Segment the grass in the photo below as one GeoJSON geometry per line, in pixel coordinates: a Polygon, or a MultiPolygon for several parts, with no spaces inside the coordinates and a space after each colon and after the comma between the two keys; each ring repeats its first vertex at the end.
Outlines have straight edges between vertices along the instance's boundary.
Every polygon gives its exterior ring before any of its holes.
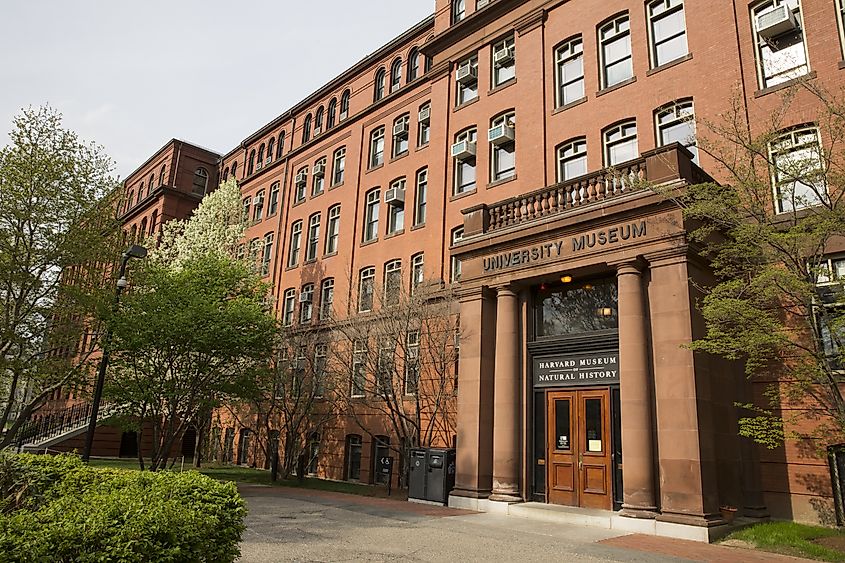
{"type": "Polygon", "coordinates": [[[845,553],[813,542],[812,540],[827,537],[845,537],[845,533],[839,530],[790,522],[767,522],[749,527],[730,534],[725,540],[735,539],[747,542],[762,550],[786,555],[802,557],[825,561],[845,561],[845,553]]]}
{"type": "MultiPolygon", "coordinates": [[[[234,481],[238,483],[289,487],[337,492],[374,497],[387,497],[386,488],[362,484],[311,478],[306,478],[301,482],[295,478],[287,480],[279,479],[275,482],[271,481],[271,476],[269,471],[233,465],[205,464],[198,471],[203,474],[221,481],[234,481]]],[[[90,465],[96,467],[117,468],[121,469],[138,470],[139,466],[137,460],[121,459],[91,459],[90,465]]],[[[393,497],[400,498],[404,491],[393,491],[393,497]]],[[[184,470],[193,469],[193,465],[186,464],[184,470]]],[[[178,471],[181,465],[176,463],[173,468],[178,471]]]]}

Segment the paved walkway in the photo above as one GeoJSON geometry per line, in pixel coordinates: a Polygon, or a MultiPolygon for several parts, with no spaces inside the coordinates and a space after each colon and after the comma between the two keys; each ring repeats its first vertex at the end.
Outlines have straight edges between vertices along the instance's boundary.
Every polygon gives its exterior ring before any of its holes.
{"type": "Polygon", "coordinates": [[[519,517],[477,513],[387,499],[284,487],[240,486],[249,508],[241,561],[245,563],[268,563],[282,561],[441,561],[465,563],[476,561],[493,562],[508,561],[614,561],[659,563],[685,561],[797,562],[802,560],[754,551],[639,535],[625,535],[605,529],[537,522],[519,517]]]}

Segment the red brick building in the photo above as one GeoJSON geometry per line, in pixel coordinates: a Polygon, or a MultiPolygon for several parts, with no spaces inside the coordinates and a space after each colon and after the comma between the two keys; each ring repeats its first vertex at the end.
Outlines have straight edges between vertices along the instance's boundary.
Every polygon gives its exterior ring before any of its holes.
{"type": "MultiPolygon", "coordinates": [[[[631,188],[634,179],[676,186],[725,177],[717,162],[696,147],[696,124],[718,121],[735,95],[751,133],[762,131],[782,102],[780,94],[797,79],[808,78],[831,90],[844,85],[843,0],[682,1],[437,0],[433,14],[255,131],[224,156],[175,140],[168,143],[127,179],[126,227],[152,233],[165,219],[187,216],[207,189],[230,177],[237,178],[251,223],[245,238],[263,240],[262,268],[271,283],[280,317],[301,321],[298,294],[311,290],[316,308],[327,287],[351,304],[364,282],[382,284],[387,271],[459,284],[461,330],[457,404],[457,482],[450,504],[493,510],[502,503],[526,500],[617,510],[638,528],[670,533],[677,524],[704,530],[721,524],[720,506],[735,505],[744,515],[819,520],[830,503],[826,462],[792,447],[764,452],[738,439],[734,404],[755,394],[734,368],[681,347],[703,331],[694,284],[711,280],[707,266],[688,244],[681,211],[658,196],[631,188]],[[600,312],[589,323],[561,322],[561,317],[586,314],[559,304],[582,301],[600,312]]],[[[390,434],[386,427],[362,430],[342,417],[320,442],[319,475],[373,482],[378,449],[369,435],[390,434]]],[[[783,122],[820,142],[815,98],[799,91],[783,122]]],[[[237,447],[239,428],[221,428],[230,449],[237,447]]],[[[773,191],[772,205],[787,206],[773,191]]]]}

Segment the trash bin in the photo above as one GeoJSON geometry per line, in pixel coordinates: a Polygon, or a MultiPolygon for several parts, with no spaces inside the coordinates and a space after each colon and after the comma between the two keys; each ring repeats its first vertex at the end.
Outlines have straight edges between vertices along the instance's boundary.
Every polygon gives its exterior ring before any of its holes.
{"type": "Polygon", "coordinates": [[[827,447],[830,475],[835,507],[836,518],[838,527],[845,524],[845,444],[838,444],[827,447]]]}
{"type": "Polygon", "coordinates": [[[426,460],[426,485],[425,500],[446,504],[448,501],[448,496],[454,486],[455,478],[455,449],[434,448],[430,448],[427,453],[426,460]]]}
{"type": "Polygon", "coordinates": [[[426,500],[426,450],[421,448],[415,448],[410,451],[410,462],[408,488],[408,495],[409,499],[426,500]]]}

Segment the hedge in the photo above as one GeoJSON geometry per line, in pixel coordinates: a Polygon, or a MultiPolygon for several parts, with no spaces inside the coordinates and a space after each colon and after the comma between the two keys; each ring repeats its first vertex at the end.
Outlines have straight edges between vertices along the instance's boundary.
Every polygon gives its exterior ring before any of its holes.
{"type": "Polygon", "coordinates": [[[53,561],[81,562],[108,561],[214,562],[233,561],[239,556],[239,543],[244,527],[245,505],[233,483],[222,483],[195,472],[152,472],[91,468],[72,456],[43,456],[5,453],[0,458],[0,561],[30,562],[53,561]]]}

